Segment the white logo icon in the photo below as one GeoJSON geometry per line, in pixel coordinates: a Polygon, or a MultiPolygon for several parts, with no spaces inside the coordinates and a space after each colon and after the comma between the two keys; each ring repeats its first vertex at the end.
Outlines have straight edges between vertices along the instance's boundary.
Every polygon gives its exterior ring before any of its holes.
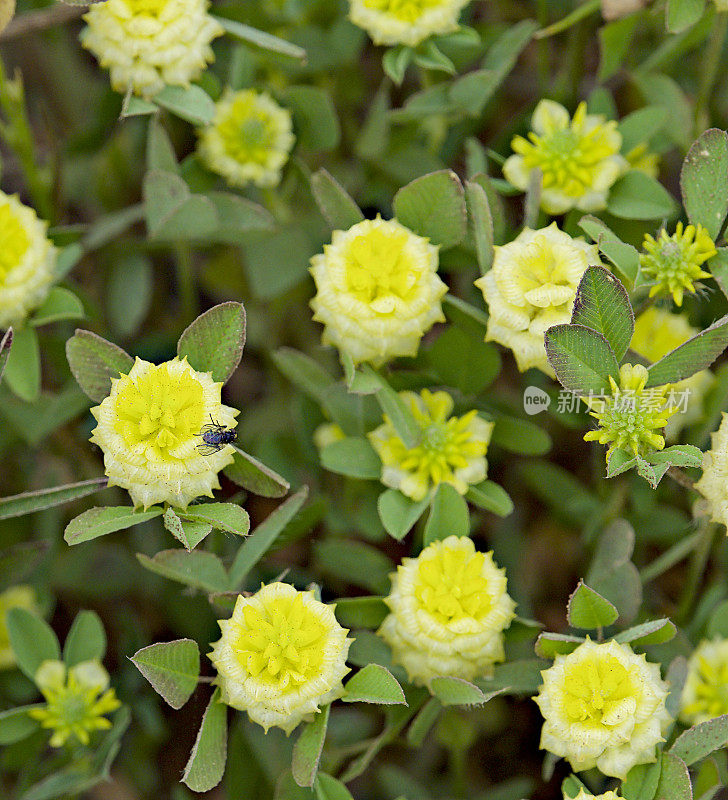
{"type": "Polygon", "coordinates": [[[530,415],[535,415],[545,410],[549,407],[551,400],[550,396],[543,390],[535,386],[528,386],[525,390],[523,396],[523,404],[525,412],[530,415]]]}

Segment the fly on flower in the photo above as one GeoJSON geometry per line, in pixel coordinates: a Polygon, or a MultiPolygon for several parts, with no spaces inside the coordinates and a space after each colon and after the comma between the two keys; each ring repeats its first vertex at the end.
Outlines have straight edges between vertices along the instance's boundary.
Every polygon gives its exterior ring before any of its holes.
{"type": "Polygon", "coordinates": [[[225,445],[230,444],[236,440],[236,430],[225,427],[214,420],[210,414],[211,422],[203,426],[199,435],[204,441],[195,448],[203,455],[206,456],[220,451],[225,445]]]}

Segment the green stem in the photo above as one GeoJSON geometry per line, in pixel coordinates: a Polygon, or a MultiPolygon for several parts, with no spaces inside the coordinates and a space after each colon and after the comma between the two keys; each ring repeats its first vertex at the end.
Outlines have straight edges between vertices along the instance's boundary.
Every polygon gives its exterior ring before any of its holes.
{"type": "Polygon", "coordinates": [[[0,123],[0,135],[16,156],[24,174],[30,196],[37,212],[42,218],[53,222],[52,183],[51,170],[46,166],[41,166],[36,153],[35,144],[26,109],[24,89],[20,74],[16,73],[13,79],[9,79],[5,73],[3,63],[0,59],[0,107],[6,120],[0,123]]]}
{"type": "Polygon", "coordinates": [[[680,625],[684,624],[689,618],[699,589],[703,574],[708,562],[718,526],[712,523],[707,517],[701,520],[700,537],[694,550],[688,568],[688,573],[678,607],[674,617],[675,622],[680,625]]]}
{"type": "Polygon", "coordinates": [[[701,78],[696,98],[694,124],[694,136],[697,137],[704,127],[702,119],[707,109],[715,84],[728,29],[728,13],[718,13],[716,17],[715,23],[709,39],[701,72],[701,78]]]}
{"type": "Polygon", "coordinates": [[[553,24],[535,33],[534,39],[542,39],[563,32],[587,17],[598,12],[601,6],[601,0],[590,0],[579,6],[570,14],[553,24]]]}
{"type": "Polygon", "coordinates": [[[191,247],[185,243],[178,243],[175,247],[175,267],[183,320],[190,322],[197,317],[198,311],[198,299],[193,264],[191,247]]]}
{"type": "Polygon", "coordinates": [[[643,584],[650,582],[663,574],[685,558],[690,553],[694,550],[702,538],[702,531],[698,531],[687,537],[683,538],[640,571],[640,578],[643,584]]]}

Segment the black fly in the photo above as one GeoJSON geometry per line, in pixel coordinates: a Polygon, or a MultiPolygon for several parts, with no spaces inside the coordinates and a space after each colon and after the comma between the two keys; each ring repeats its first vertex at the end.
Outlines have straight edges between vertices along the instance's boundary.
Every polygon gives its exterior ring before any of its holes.
{"type": "Polygon", "coordinates": [[[202,455],[207,456],[220,451],[224,446],[233,442],[236,440],[236,431],[221,425],[213,419],[210,414],[211,423],[204,425],[199,435],[203,438],[203,442],[197,446],[197,449],[202,455]]]}

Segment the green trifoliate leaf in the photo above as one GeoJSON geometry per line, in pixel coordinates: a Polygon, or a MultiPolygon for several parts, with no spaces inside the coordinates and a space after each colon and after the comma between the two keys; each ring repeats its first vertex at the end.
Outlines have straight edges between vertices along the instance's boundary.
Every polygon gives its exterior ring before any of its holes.
{"type": "Polygon", "coordinates": [[[89,495],[106,488],[107,478],[97,478],[66,485],[43,489],[6,497],[0,499],[0,520],[15,517],[58,506],[89,495]]]}
{"type": "Polygon", "coordinates": [[[573,627],[582,629],[591,630],[609,626],[615,622],[619,615],[615,606],[580,580],[576,589],[569,598],[567,613],[569,624],[573,627]]]}
{"type": "Polygon", "coordinates": [[[436,541],[444,539],[451,535],[466,537],[470,532],[470,520],[468,506],[465,498],[456,491],[454,487],[447,483],[440,483],[432,499],[430,514],[426,523],[423,538],[423,546],[427,546],[436,541]]]}
{"type": "Polygon", "coordinates": [[[302,787],[308,787],[313,786],[315,780],[327,730],[330,709],[330,705],[327,705],[316,714],[312,722],[306,723],[302,728],[293,750],[292,771],[295,782],[302,787]]]}
{"type": "Polygon", "coordinates": [[[610,391],[609,376],[619,383],[619,368],[617,360],[609,344],[603,335],[582,325],[556,325],[547,330],[545,336],[545,345],[548,359],[559,380],[565,388],[587,395],[602,395],[610,391]]]}
{"type": "Polygon", "coordinates": [[[562,634],[543,632],[538,636],[535,646],[536,655],[542,658],[553,659],[556,655],[561,654],[565,655],[572,652],[586,640],[584,638],[562,634]]]}
{"type": "Polygon", "coordinates": [[[596,331],[604,336],[612,349],[618,362],[622,360],[630,344],[634,330],[634,316],[626,290],[615,276],[602,267],[589,266],[583,276],[577,289],[571,320],[573,324],[579,324],[596,331]]]}
{"type": "Polygon", "coordinates": [[[64,539],[70,545],[79,544],[150,520],[163,514],[163,508],[154,506],[146,511],[137,511],[131,507],[123,506],[121,507],[98,507],[87,510],[69,522],[64,532],[64,539]]]}
{"type": "Polygon", "coordinates": [[[202,314],[187,327],[180,337],[177,347],[177,353],[180,358],[186,357],[193,369],[202,372],[211,372],[213,380],[224,383],[228,380],[240,363],[245,342],[246,322],[245,310],[242,304],[237,302],[226,302],[215,306],[202,314]]]}
{"type": "Polygon", "coordinates": [[[463,188],[456,174],[448,170],[442,170],[418,178],[399,190],[395,196],[393,205],[396,219],[402,224],[417,234],[428,238],[432,244],[439,245],[444,249],[455,246],[465,237],[467,226],[467,214],[463,188]]]}
{"type": "Polygon", "coordinates": [[[216,689],[205,712],[196,740],[182,778],[182,782],[195,792],[205,792],[215,787],[223,777],[227,754],[227,706],[220,701],[220,689],[216,689]]]}
{"type": "Polygon", "coordinates": [[[451,677],[436,677],[431,680],[429,685],[433,694],[444,706],[453,705],[483,705],[504,690],[497,690],[486,694],[477,686],[463,679],[451,677]]]}
{"type": "Polygon", "coordinates": [[[683,201],[690,223],[702,225],[714,241],[717,237],[728,212],[728,185],[725,177],[728,172],[728,135],[725,131],[713,128],[706,131],[692,144],[683,164],[680,179],[683,201]]]}
{"type": "Polygon", "coordinates": [[[200,657],[197,643],[189,639],[181,639],[175,641],[152,644],[137,651],[130,659],[152,686],[172,708],[179,709],[185,704],[197,687],[200,668],[200,657]]]}
{"type": "Polygon", "coordinates": [[[343,188],[325,169],[321,168],[310,177],[312,194],[322,214],[333,230],[347,230],[359,222],[364,221],[364,216],[355,202],[343,188]]]}
{"type": "Polygon", "coordinates": [[[395,678],[385,667],[375,664],[370,664],[363,668],[345,683],[345,694],[342,699],[346,702],[363,702],[389,705],[394,704],[406,704],[404,692],[395,678]]]}
{"type": "Polygon", "coordinates": [[[15,656],[18,667],[32,681],[38,669],[43,662],[49,660],[59,660],[61,655],[60,645],[55,634],[49,625],[39,617],[22,608],[16,607],[9,610],[6,616],[6,620],[9,642],[15,656]]]}
{"type": "Polygon", "coordinates": [[[673,639],[676,634],[676,626],[668,619],[657,619],[640,624],[621,632],[613,638],[620,643],[629,643],[633,647],[645,647],[651,645],[664,643],[673,639]]]}
{"type": "Polygon", "coordinates": [[[102,661],[106,651],[106,634],[100,618],[94,611],[85,610],[78,613],[65,640],[63,651],[63,659],[67,666],[71,667],[83,662],[93,660],[102,661]]]}
{"type": "Polygon", "coordinates": [[[678,757],[688,766],[693,765],[708,755],[716,751],[728,746],[728,715],[722,715],[692,727],[680,735],[670,749],[670,754],[678,757]]]}
{"type": "Polygon", "coordinates": [[[399,541],[404,538],[424,512],[431,502],[427,496],[422,501],[416,502],[407,497],[397,490],[387,489],[378,498],[377,506],[380,519],[388,534],[399,541]]]}
{"type": "Polygon", "coordinates": [[[135,361],[122,349],[91,332],[77,329],[75,333],[66,343],[66,353],[71,372],[85,394],[92,400],[100,403],[111,391],[111,378],[117,378],[123,373],[129,373],[135,361]]]}
{"type": "Polygon", "coordinates": [[[728,314],[698,334],[684,343],[648,368],[649,376],[646,386],[653,387],[678,382],[710,366],[728,345],[728,314]]]}

